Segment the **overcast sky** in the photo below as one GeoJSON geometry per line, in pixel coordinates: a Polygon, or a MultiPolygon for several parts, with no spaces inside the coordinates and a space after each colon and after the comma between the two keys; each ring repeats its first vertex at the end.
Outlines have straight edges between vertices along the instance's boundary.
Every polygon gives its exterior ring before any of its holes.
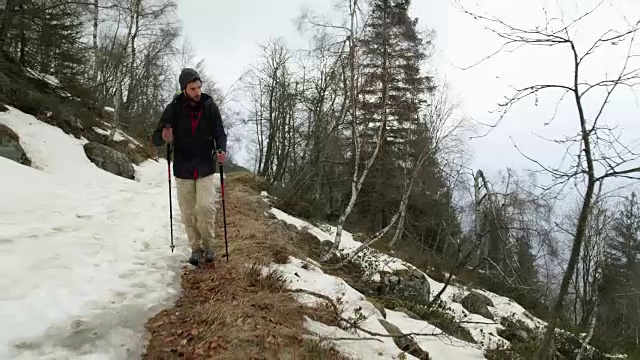
{"type": "MultiPolygon", "coordinates": [[[[441,79],[446,78],[463,103],[462,109],[465,114],[479,121],[491,123],[496,121],[497,116],[488,112],[511,93],[510,86],[522,86],[553,83],[568,84],[572,77],[571,69],[572,59],[567,47],[546,47],[524,48],[494,58],[470,70],[464,71],[458,68],[470,65],[498,49],[503,41],[482,27],[482,23],[458,11],[449,0],[413,0],[411,15],[418,18],[421,29],[433,29],[436,33],[434,65],[441,79]]],[[[318,13],[330,11],[333,0],[236,0],[232,1],[180,0],[179,15],[183,22],[184,32],[190,39],[199,56],[206,58],[209,72],[225,92],[249,65],[255,63],[258,52],[257,43],[280,35],[293,48],[306,46],[306,40],[297,31],[292,21],[306,5],[318,13]]],[[[565,134],[574,134],[578,129],[575,106],[570,98],[561,105],[554,122],[545,126],[554,110],[559,94],[556,90],[538,98],[537,105],[532,101],[513,108],[507,118],[486,137],[472,140],[469,144],[474,152],[473,168],[483,168],[488,174],[507,167],[518,168],[533,167],[532,163],[524,158],[514,148],[514,142],[527,154],[547,164],[558,164],[563,150],[547,141],[541,140],[540,136],[556,139],[565,134]]],[[[527,28],[545,24],[545,9],[549,18],[554,17],[570,21],[592,8],[597,2],[593,0],[531,0],[525,1],[493,0],[482,2],[482,8],[477,7],[477,1],[462,1],[470,10],[488,13],[516,26],[527,28]],[[558,10],[558,3],[563,3],[562,14],[558,10]]],[[[618,0],[613,7],[608,0],[589,18],[585,19],[577,29],[579,51],[584,51],[605,31],[612,28],[623,29],[630,23],[635,24],[640,16],[640,2],[631,0],[618,0]]],[[[627,143],[637,142],[640,137],[639,113],[634,91],[627,90],[616,94],[603,120],[619,127],[627,143]]],[[[604,80],[603,75],[618,72],[625,58],[626,43],[615,47],[604,48],[585,63],[582,79],[593,82],[604,80]]],[[[595,92],[587,103],[588,116],[594,116],[596,108],[601,102],[602,95],[595,92]]]]}

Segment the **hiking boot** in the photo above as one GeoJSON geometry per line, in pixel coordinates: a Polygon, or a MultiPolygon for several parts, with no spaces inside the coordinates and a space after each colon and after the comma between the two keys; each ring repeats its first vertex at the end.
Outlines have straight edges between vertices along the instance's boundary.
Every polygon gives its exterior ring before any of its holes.
{"type": "Polygon", "coordinates": [[[198,266],[202,260],[204,254],[204,250],[194,250],[193,252],[192,250],[191,256],[188,261],[191,265],[196,266],[198,266]]]}
{"type": "Polygon", "coordinates": [[[209,263],[214,261],[215,255],[215,253],[213,249],[206,249],[205,252],[205,262],[209,263]]]}

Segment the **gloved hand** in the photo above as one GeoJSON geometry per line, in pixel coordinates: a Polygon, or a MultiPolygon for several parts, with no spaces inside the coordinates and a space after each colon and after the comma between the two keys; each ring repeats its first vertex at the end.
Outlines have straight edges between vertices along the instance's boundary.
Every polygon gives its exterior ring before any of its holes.
{"type": "Polygon", "coordinates": [[[217,159],[219,164],[224,164],[226,157],[226,152],[222,151],[223,150],[218,150],[217,153],[217,159]]]}
{"type": "Polygon", "coordinates": [[[168,127],[165,127],[162,132],[162,136],[163,140],[167,143],[169,143],[173,141],[173,135],[172,128],[168,127]]]}

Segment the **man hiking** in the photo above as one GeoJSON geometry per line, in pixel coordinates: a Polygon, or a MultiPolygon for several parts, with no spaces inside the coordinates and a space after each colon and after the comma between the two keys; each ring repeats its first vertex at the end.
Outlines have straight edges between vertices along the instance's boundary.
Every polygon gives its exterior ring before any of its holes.
{"type": "Polygon", "coordinates": [[[173,170],[176,180],[177,196],[183,222],[192,252],[188,262],[197,267],[202,261],[213,262],[215,253],[213,247],[215,219],[215,192],[214,181],[217,162],[224,163],[226,152],[226,137],[219,109],[210,95],[201,92],[202,84],[198,73],[194,69],[184,68],[179,77],[180,93],[176,95],[163,112],[152,137],[153,144],[158,147],[169,143],[173,145],[174,159],[173,170]]]}

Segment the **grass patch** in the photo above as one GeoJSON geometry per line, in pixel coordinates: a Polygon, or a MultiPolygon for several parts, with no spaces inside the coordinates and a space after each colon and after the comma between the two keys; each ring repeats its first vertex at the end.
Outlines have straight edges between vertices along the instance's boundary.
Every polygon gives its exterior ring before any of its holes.
{"type": "Polygon", "coordinates": [[[476,343],[476,342],[469,330],[461,325],[452,314],[452,310],[442,301],[438,299],[430,308],[422,307],[414,307],[413,309],[407,308],[412,311],[422,319],[439,328],[445,333],[458,339],[472,343],[476,343]]]}
{"type": "MultiPolygon", "coordinates": [[[[233,180],[235,184],[244,189],[259,193],[263,191],[267,191],[269,189],[269,185],[268,181],[264,178],[254,174],[250,173],[244,173],[239,176],[233,173],[233,180]]],[[[225,173],[227,173],[227,168],[225,163],[225,173]]]]}
{"type": "MultiPolygon", "coordinates": [[[[336,312],[332,304],[327,301],[320,301],[316,306],[310,307],[307,316],[311,319],[322,323],[331,326],[342,328],[343,323],[341,318],[336,312]]],[[[339,302],[335,302],[341,314],[342,312],[342,304],[339,302]]]]}
{"type": "Polygon", "coordinates": [[[270,185],[268,191],[275,198],[274,202],[274,206],[280,210],[298,218],[304,219],[313,224],[314,224],[326,218],[326,210],[318,202],[314,202],[305,192],[301,193],[297,193],[290,189],[281,187],[277,185],[270,185]]]}

